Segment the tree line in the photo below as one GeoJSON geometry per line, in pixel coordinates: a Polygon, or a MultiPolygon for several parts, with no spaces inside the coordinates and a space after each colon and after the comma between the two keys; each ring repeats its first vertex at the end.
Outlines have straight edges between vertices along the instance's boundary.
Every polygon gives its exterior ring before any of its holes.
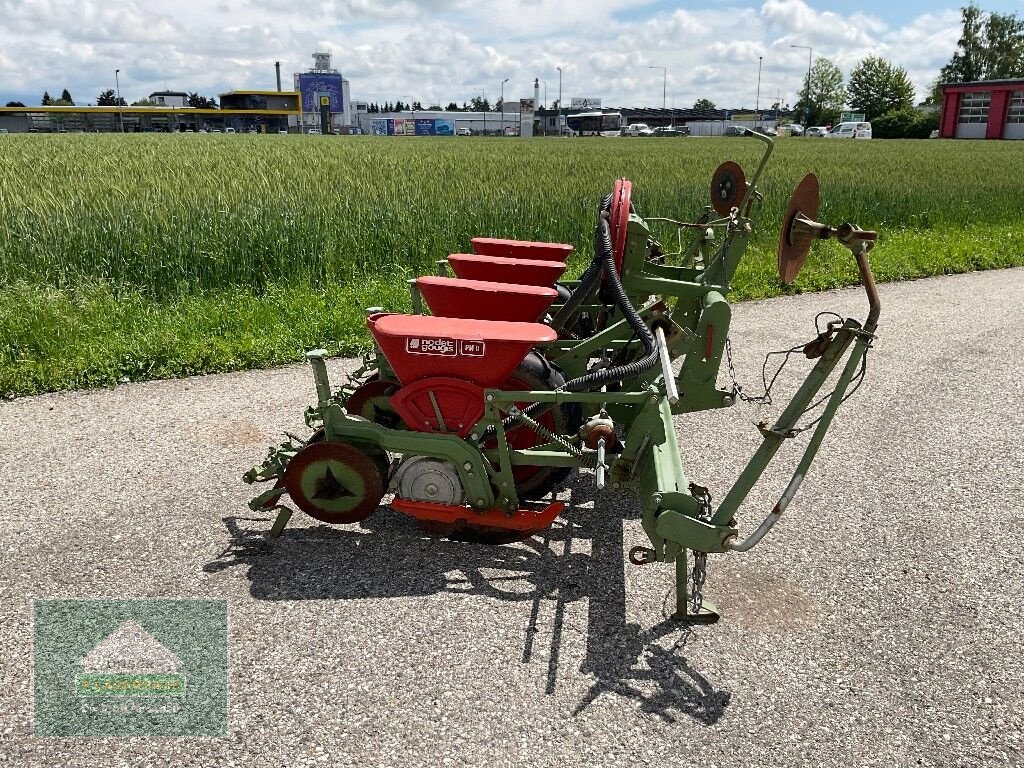
{"type": "Polygon", "coordinates": [[[861,113],[873,124],[873,134],[882,138],[927,137],[938,125],[938,107],[942,100],[942,84],[999,79],[1024,78],[1024,22],[1013,13],[985,12],[972,3],[961,9],[961,36],[956,50],[947,64],[941,68],[926,99],[917,106],[931,109],[914,109],[915,90],[905,69],[881,57],[868,56],[854,67],[845,83],[842,72],[834,63],[822,56],[816,60],[804,82],[796,108],[797,115],[807,116],[807,125],[826,125],[837,121],[844,106],[861,113]]]}
{"type": "MultiPolygon", "coordinates": [[[[408,104],[398,100],[393,103],[389,101],[382,103],[371,102],[368,106],[367,112],[373,114],[381,114],[406,111],[437,111],[460,112],[501,112],[503,105],[503,101],[500,97],[493,105],[485,97],[477,96],[460,106],[452,100],[444,108],[438,102],[425,108],[420,101],[414,101],[408,104]]],[[[554,100],[552,108],[557,109],[557,100],[554,100]]]]}
{"type": "MultiPolygon", "coordinates": [[[[54,98],[45,90],[41,100],[41,106],[76,106],[75,102],[67,88],[64,88],[59,98],[54,98]]],[[[217,99],[205,97],[195,92],[187,94],[186,102],[187,106],[199,109],[218,109],[217,99]]],[[[95,106],[129,106],[124,97],[118,98],[114,89],[106,89],[95,98],[95,106]]],[[[158,106],[157,102],[145,99],[132,102],[131,106],[158,106]]],[[[27,107],[24,103],[17,101],[8,101],[6,107],[27,107]]],[[[87,106],[94,106],[90,102],[87,106]]]]}

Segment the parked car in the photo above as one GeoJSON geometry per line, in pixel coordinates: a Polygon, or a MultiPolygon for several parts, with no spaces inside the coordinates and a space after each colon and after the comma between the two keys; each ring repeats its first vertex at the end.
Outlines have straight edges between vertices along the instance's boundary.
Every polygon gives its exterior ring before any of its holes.
{"type": "Polygon", "coordinates": [[[831,138],[868,139],[872,139],[872,127],[870,123],[866,122],[845,122],[835,125],[826,137],[831,138]]]}
{"type": "Polygon", "coordinates": [[[654,134],[653,130],[647,125],[643,123],[635,123],[629,125],[623,130],[622,135],[632,137],[646,137],[653,136],[654,134]]]}
{"type": "Polygon", "coordinates": [[[657,137],[666,136],[690,136],[690,130],[688,126],[682,126],[678,127],[672,126],[663,127],[665,126],[653,129],[653,135],[657,137]]]}
{"type": "Polygon", "coordinates": [[[561,126],[560,136],[572,137],[576,137],[580,134],[577,131],[568,126],[561,126]]]}
{"type": "Polygon", "coordinates": [[[472,132],[470,128],[466,127],[460,127],[456,129],[456,136],[471,136],[472,132]]]}
{"type": "Polygon", "coordinates": [[[777,126],[778,131],[788,130],[791,136],[802,136],[804,133],[804,127],[799,124],[785,124],[777,126]]]}
{"type": "Polygon", "coordinates": [[[743,136],[747,135],[748,131],[746,128],[740,126],[730,125],[725,128],[722,135],[725,136],[743,136]]]}
{"type": "Polygon", "coordinates": [[[236,133],[236,130],[232,127],[227,127],[224,129],[224,133],[232,133],[230,134],[236,133]]]}
{"type": "Polygon", "coordinates": [[[825,137],[828,133],[828,129],[824,126],[813,126],[807,128],[804,133],[805,137],[825,137]]]}

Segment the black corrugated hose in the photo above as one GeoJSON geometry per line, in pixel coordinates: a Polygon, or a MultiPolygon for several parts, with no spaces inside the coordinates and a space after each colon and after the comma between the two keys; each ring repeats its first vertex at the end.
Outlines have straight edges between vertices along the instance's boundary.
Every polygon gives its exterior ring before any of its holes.
{"type": "MultiPolygon", "coordinates": [[[[609,195],[602,200],[594,236],[595,262],[590,266],[599,265],[604,275],[606,286],[610,289],[615,303],[643,346],[646,353],[640,359],[621,365],[590,372],[567,382],[559,389],[572,392],[593,391],[605,385],[637,376],[659,363],[659,356],[655,339],[653,334],[631,303],[623,287],[615,265],[608,218],[613,196],[609,195]]],[[[532,416],[551,407],[551,403],[533,403],[522,411],[526,414],[532,416]]],[[[492,426],[485,433],[480,442],[493,438],[495,431],[492,426]]],[[[502,421],[506,428],[518,420],[514,415],[502,421]]]]}

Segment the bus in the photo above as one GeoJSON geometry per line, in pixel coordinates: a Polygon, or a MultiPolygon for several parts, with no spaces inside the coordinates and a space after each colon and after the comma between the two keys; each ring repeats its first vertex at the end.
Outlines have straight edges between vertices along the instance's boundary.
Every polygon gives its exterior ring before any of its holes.
{"type": "Polygon", "coordinates": [[[626,124],[622,114],[618,112],[609,112],[595,111],[593,112],[583,112],[566,116],[566,125],[573,131],[573,135],[588,136],[620,136],[622,129],[626,124]]]}

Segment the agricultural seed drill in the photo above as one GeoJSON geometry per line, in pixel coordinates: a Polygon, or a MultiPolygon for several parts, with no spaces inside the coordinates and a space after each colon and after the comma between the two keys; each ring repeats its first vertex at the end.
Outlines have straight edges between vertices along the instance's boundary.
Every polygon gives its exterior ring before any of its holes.
{"type": "Polygon", "coordinates": [[[718,614],[702,597],[707,554],[749,551],[774,526],[798,490],[839,406],[858,386],[881,308],[867,257],[876,236],[847,223],[835,228],[817,222],[819,198],[817,177],[806,175],[791,196],[780,235],[778,266],[782,281],[794,281],[814,240],[834,238],[854,254],[870,305],[865,322],[837,317],[799,350],[817,362],[774,424],[760,423],[762,442],[731,489],[715,507],[708,490],[688,481],[681,463],[673,415],[732,406],[738,398],[752,399],[738,386],[718,389],[718,371],[727,348],[731,310],[726,298],[763,199],[757,185],[772,151],[772,140],[756,134],[766,147],[750,184],[738,164],[727,162],[718,168],[711,183],[712,203],[694,223],[642,218],[631,208],[631,182],[620,179],[598,208],[594,260],[578,281],[559,283],[571,245],[475,238],[472,254],[454,254],[441,264],[443,274],[410,280],[414,315],[370,310],[367,318],[375,348],[343,387],[331,388],[322,351],[310,352],[318,403],[305,412],[313,433],[305,440],[292,436],[243,477],[247,482],[274,481],[274,486],[250,502],[252,510],[279,510],[270,535],[279,536],[293,512],[280,503],[284,495],[313,518],[331,524],[358,523],[376,510],[385,494],[394,494],[390,505],[435,533],[461,539],[506,543],[546,529],[564,508],[552,493],[575,468],[592,469],[597,488],[637,493],[650,546],[631,550],[632,563],[675,562],[677,619],[710,620],[718,614]],[[813,427],[812,435],[782,496],[758,527],[744,538],[737,528],[736,511],[784,442],[813,427]],[[667,254],[648,226],[656,222],[675,231],[679,250],[667,254]],[[841,371],[830,393],[817,397],[836,368],[841,371]],[[692,590],[687,559],[687,549],[693,551],[692,590]]]}

